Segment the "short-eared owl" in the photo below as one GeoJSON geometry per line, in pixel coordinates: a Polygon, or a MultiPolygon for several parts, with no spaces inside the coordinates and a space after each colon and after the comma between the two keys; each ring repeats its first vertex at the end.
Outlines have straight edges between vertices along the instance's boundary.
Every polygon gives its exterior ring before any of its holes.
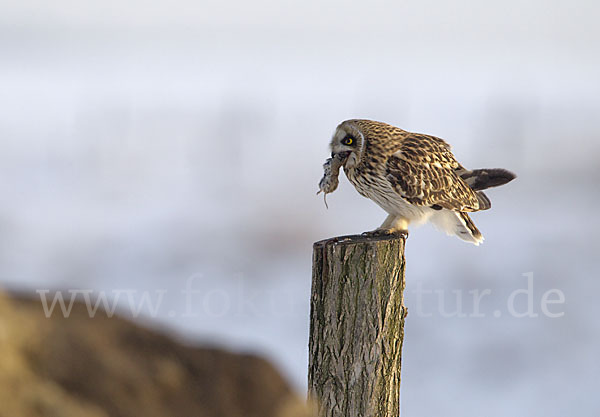
{"type": "Polygon", "coordinates": [[[347,177],[361,195],[374,201],[389,214],[383,224],[370,234],[406,233],[409,223],[419,224],[429,221],[448,234],[477,245],[483,241],[483,237],[467,213],[491,208],[491,202],[482,190],[504,184],[515,178],[514,174],[503,169],[484,169],[468,170],[457,162],[448,144],[442,139],[427,135],[408,132],[385,123],[366,120],[347,120],[338,125],[331,142],[331,157],[324,166],[325,174],[320,184],[320,190],[329,193],[337,189],[339,169],[343,167],[347,177]]]}

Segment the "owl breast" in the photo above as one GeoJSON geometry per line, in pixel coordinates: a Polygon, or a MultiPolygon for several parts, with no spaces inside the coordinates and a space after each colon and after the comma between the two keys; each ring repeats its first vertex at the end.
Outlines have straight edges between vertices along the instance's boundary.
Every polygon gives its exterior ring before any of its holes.
{"type": "Polygon", "coordinates": [[[350,169],[343,168],[348,179],[354,186],[361,195],[373,201],[389,214],[404,217],[412,222],[419,223],[425,222],[434,211],[428,207],[413,205],[399,195],[392,187],[391,183],[386,178],[382,168],[378,170],[350,169]]]}

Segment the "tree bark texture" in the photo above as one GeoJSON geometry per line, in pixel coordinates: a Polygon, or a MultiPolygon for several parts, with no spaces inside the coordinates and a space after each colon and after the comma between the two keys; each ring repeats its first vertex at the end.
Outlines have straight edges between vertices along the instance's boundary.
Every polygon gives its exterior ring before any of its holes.
{"type": "Polygon", "coordinates": [[[314,243],[311,300],[308,379],[309,399],[317,404],[320,416],[334,417],[396,417],[400,415],[400,382],[401,356],[406,310],[403,304],[404,276],[405,263],[404,256],[405,237],[399,236],[371,237],[358,236],[345,236],[314,243]]]}

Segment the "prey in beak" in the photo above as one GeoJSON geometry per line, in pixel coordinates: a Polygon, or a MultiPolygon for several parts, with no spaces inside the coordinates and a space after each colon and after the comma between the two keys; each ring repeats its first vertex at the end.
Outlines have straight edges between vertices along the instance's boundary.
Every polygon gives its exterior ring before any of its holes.
{"type": "Polygon", "coordinates": [[[327,160],[323,166],[324,171],[324,175],[319,184],[319,190],[317,194],[324,192],[324,201],[327,208],[326,194],[334,192],[338,185],[338,181],[339,171],[351,153],[350,151],[343,151],[338,153],[332,152],[331,157],[327,160]]]}

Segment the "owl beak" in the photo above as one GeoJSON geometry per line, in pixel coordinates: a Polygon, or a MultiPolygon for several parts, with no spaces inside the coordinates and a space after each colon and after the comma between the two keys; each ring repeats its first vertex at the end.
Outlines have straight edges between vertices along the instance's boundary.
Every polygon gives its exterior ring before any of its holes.
{"type": "Polygon", "coordinates": [[[331,154],[332,159],[333,158],[338,158],[342,161],[344,161],[348,158],[351,153],[351,151],[344,151],[340,152],[337,153],[333,152],[331,154]]]}

